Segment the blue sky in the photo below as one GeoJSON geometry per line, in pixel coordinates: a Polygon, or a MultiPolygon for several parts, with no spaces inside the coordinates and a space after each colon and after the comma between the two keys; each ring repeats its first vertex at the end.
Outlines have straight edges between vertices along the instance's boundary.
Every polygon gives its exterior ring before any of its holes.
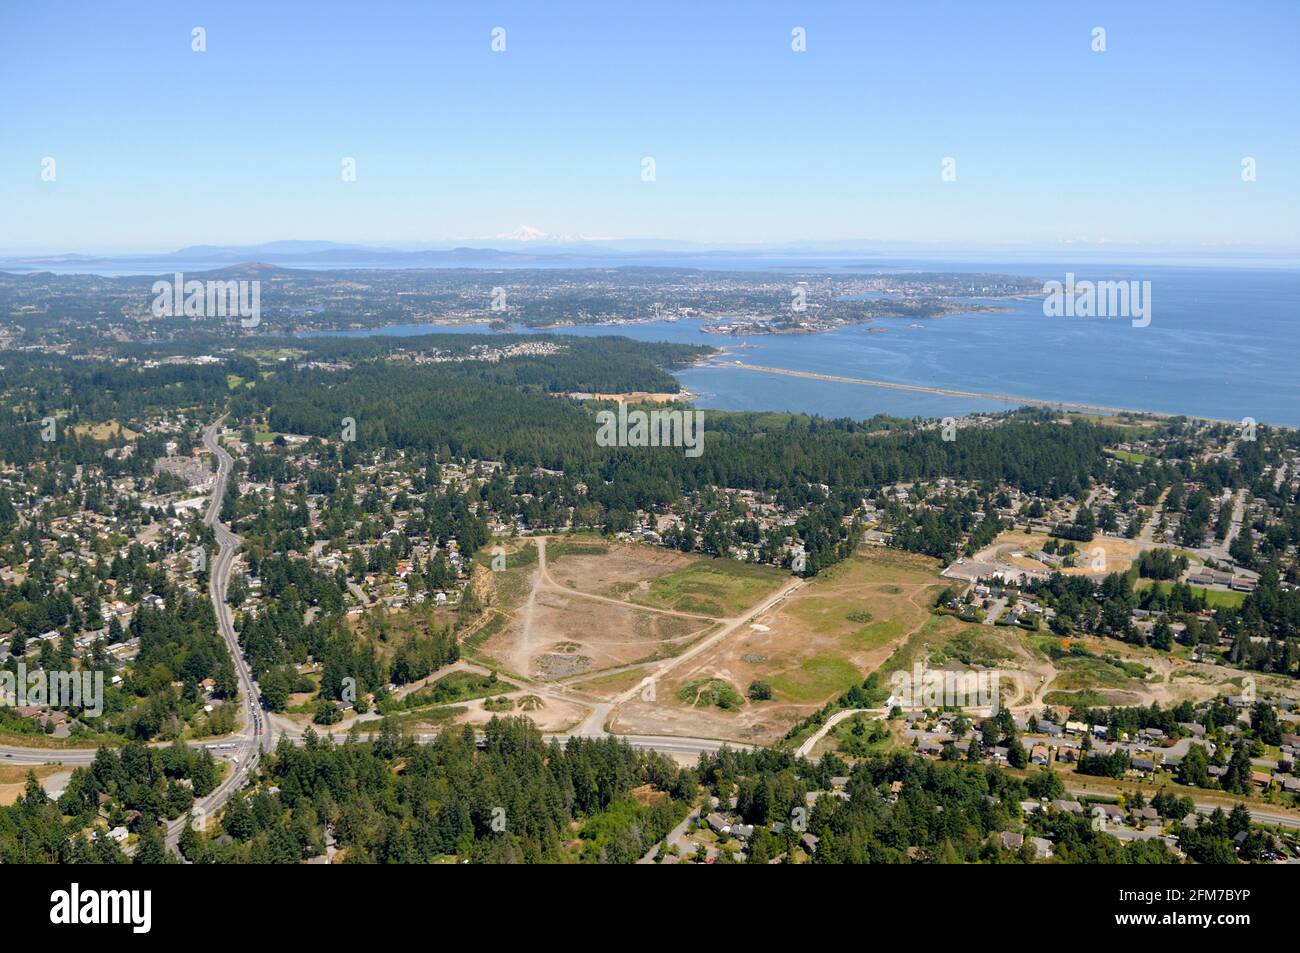
{"type": "Polygon", "coordinates": [[[492,236],[525,225],[553,234],[734,243],[857,239],[1037,245],[1077,242],[1300,247],[1300,4],[983,2],[807,3],[257,3],[5,3],[0,6],[0,249],[35,251],[131,250],[296,238],[347,241],[417,241],[492,236]],[[193,26],[207,29],[207,52],[190,50],[193,26]],[[805,27],[808,52],[791,51],[791,29],[805,27]],[[492,53],[490,30],[505,27],[507,51],[492,53]],[[1245,155],[1257,159],[1257,182],[1240,180],[1245,155]],[[357,181],[341,181],[342,157],[356,158],[357,181]],[[956,182],[941,181],[942,158],[956,158],[956,182]],[[1095,26],[1106,28],[1106,53],[1090,49],[1095,26]],[[656,182],[640,178],[645,155],[656,159],[656,182]],[[41,181],[41,161],[56,159],[56,181],[41,181]]]}

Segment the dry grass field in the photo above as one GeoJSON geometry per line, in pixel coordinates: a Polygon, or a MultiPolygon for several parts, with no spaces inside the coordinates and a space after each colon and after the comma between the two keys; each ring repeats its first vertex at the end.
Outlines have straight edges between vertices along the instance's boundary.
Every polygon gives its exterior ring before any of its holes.
{"type": "Polygon", "coordinates": [[[938,563],[926,558],[867,546],[857,555],[817,577],[785,601],[676,669],[656,688],[654,703],[635,698],[621,707],[614,729],[630,733],[662,733],[725,738],[743,742],[769,743],[780,737],[787,729],[880,666],[902,644],[931,619],[930,606],[946,584],[937,575],[938,563]],[[754,680],[770,685],[774,697],[768,701],[748,701],[733,709],[698,704],[701,688],[709,689],[708,680],[724,681],[743,697],[754,680]]]}
{"type": "Polygon", "coordinates": [[[579,537],[575,539],[522,540],[506,553],[506,569],[491,573],[494,607],[500,612],[471,647],[477,658],[523,677],[555,682],[672,658],[709,634],[718,613],[696,612],[675,608],[687,598],[657,597],[655,592],[687,594],[697,607],[728,609],[745,594],[756,593],[754,601],[788,577],[777,572],[753,573],[753,567],[673,553],[655,548],[579,537]]]}
{"type": "MultiPolygon", "coordinates": [[[[1138,541],[1097,536],[1093,541],[1075,543],[1078,552],[1075,558],[1077,565],[1072,567],[1054,566],[1032,558],[1033,553],[1042,549],[1050,537],[1044,534],[1034,534],[1009,530],[999,535],[992,545],[981,552],[980,558],[994,551],[1019,568],[1050,572],[1056,569],[1066,575],[1088,574],[1095,575],[1127,571],[1138,556],[1142,548],[1138,541]]],[[[1069,541],[1057,540],[1058,545],[1069,541]]]]}

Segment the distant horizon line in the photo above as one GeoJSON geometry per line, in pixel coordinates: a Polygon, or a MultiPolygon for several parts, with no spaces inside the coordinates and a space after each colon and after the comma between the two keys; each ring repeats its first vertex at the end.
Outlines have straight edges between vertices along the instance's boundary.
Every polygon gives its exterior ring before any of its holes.
{"type": "Polygon", "coordinates": [[[292,254],[308,258],[316,254],[353,251],[401,254],[467,251],[550,257],[572,254],[719,256],[728,254],[745,256],[788,255],[807,257],[918,256],[1045,256],[1052,260],[1064,255],[1095,256],[1180,257],[1248,263],[1295,259],[1294,264],[1300,267],[1300,247],[1263,244],[1186,244],[1090,241],[1060,241],[1052,243],[993,243],[866,239],[806,239],[754,242],[715,242],[684,239],[551,236],[539,232],[520,239],[508,236],[417,240],[388,240],[276,239],[258,242],[199,242],[164,248],[121,247],[96,250],[74,249],[0,248],[0,262],[18,264],[48,262],[152,260],[193,254],[250,255],[246,263],[254,263],[258,253],[292,254]]]}

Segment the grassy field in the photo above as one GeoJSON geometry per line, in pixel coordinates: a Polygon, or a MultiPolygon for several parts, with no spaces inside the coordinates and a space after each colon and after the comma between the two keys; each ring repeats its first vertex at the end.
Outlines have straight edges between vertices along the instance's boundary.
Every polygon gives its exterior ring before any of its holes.
{"type": "Polygon", "coordinates": [[[98,747],[100,745],[119,746],[125,743],[121,736],[102,732],[97,733],[85,732],[66,738],[58,738],[42,733],[30,733],[0,730],[0,744],[11,746],[54,750],[98,747]]]}
{"type": "Polygon", "coordinates": [[[1047,703],[1072,706],[1087,705],[1108,705],[1120,703],[1137,703],[1145,687],[1143,677],[1147,670],[1139,663],[1124,660],[1111,656],[1064,656],[1054,661],[1058,673],[1044,699],[1047,703]]]}
{"type": "Polygon", "coordinates": [[[455,671],[399,700],[388,700],[380,704],[378,711],[385,715],[401,713],[435,705],[447,705],[509,692],[515,689],[508,683],[471,672],[455,671]]]}
{"type": "Polygon", "coordinates": [[[1114,703],[1109,696],[1091,690],[1069,691],[1057,691],[1049,691],[1044,696],[1044,702],[1049,705],[1061,706],[1069,708],[1082,707],[1108,707],[1114,703]]]}
{"type": "Polygon", "coordinates": [[[876,622],[866,625],[852,633],[848,638],[849,645],[856,650],[865,651],[873,650],[894,640],[903,635],[905,628],[904,620],[896,618],[876,622]]]}
{"type": "Polygon", "coordinates": [[[277,362],[299,358],[307,354],[305,350],[290,348],[252,348],[241,351],[243,354],[260,362],[277,362]]]}
{"type": "Polygon", "coordinates": [[[1140,667],[1131,663],[1127,664],[1107,658],[1097,657],[1070,656],[1058,659],[1056,665],[1060,673],[1053,683],[1054,688],[1065,690],[1108,688],[1133,688],[1139,679],[1134,676],[1140,667]]]}
{"type": "Polygon", "coordinates": [[[738,710],[745,702],[739,691],[728,681],[717,678],[703,678],[693,680],[679,688],[677,694],[679,700],[692,707],[716,707],[725,710],[738,710]]]}
{"type": "Polygon", "coordinates": [[[754,616],[728,637],[695,656],[666,678],[655,703],[633,700],[621,708],[616,729],[632,733],[662,733],[724,738],[745,742],[771,743],[816,709],[862,681],[915,632],[930,624],[930,606],[944,586],[935,559],[865,546],[858,554],[813,578],[771,610],[754,616]],[[744,693],[753,681],[765,682],[772,690],[771,700],[749,701],[734,710],[698,707],[684,700],[709,679],[722,679],[744,693]]]}
{"type": "Polygon", "coordinates": [[[957,661],[964,665],[986,668],[996,667],[1001,663],[1014,657],[1014,653],[1007,648],[1005,636],[1001,636],[997,630],[986,626],[966,624],[964,628],[947,639],[932,657],[931,662],[957,661]]]}
{"type": "Polygon", "coordinates": [[[78,424],[73,427],[73,432],[80,436],[89,436],[97,440],[107,440],[115,436],[128,440],[135,440],[141,435],[115,421],[110,421],[93,424],[78,424]]]}
{"type": "Polygon", "coordinates": [[[1165,422],[1166,418],[1155,417],[1102,414],[1069,413],[1062,415],[1062,419],[1073,421],[1078,420],[1099,425],[1120,428],[1127,440],[1140,440],[1148,438],[1151,430],[1165,422]]]}
{"type": "Polygon", "coordinates": [[[496,544],[480,551],[475,560],[490,570],[493,555],[491,551],[497,545],[505,550],[505,569],[491,572],[490,578],[494,591],[494,597],[501,608],[509,612],[524,602],[533,584],[533,574],[537,565],[537,551],[534,543],[529,540],[507,544],[496,544]]]}
{"type": "Polygon", "coordinates": [[[568,683],[571,687],[603,697],[613,696],[641,682],[644,677],[644,671],[640,669],[632,669],[597,676],[580,680],[575,680],[568,683]]]}
{"type": "Polygon", "coordinates": [[[717,617],[738,616],[790,577],[780,569],[720,559],[704,559],[653,581],[646,592],[633,592],[630,597],[633,602],[648,606],[717,617]]]}
{"type": "Polygon", "coordinates": [[[777,699],[798,704],[819,704],[859,682],[889,656],[890,651],[911,633],[928,624],[929,604],[941,588],[931,563],[923,558],[884,550],[866,549],[859,555],[830,569],[789,600],[780,614],[783,621],[788,618],[797,641],[791,653],[772,657],[781,668],[761,675],[773,686],[777,699]]]}
{"type": "Polygon", "coordinates": [[[1106,451],[1110,455],[1122,460],[1139,465],[1154,459],[1148,455],[1136,452],[1110,449],[1106,451]]]}
{"type": "Polygon", "coordinates": [[[572,539],[552,540],[548,541],[547,552],[548,560],[555,561],[567,556],[604,556],[610,552],[611,546],[594,538],[588,538],[576,537],[572,539]]]}
{"type": "Polygon", "coordinates": [[[915,664],[937,665],[948,659],[948,645],[972,629],[977,634],[981,627],[960,620],[950,615],[930,615],[923,623],[906,641],[899,645],[879,669],[883,677],[895,671],[910,671],[915,664]]]}
{"type": "Polygon", "coordinates": [[[410,711],[399,712],[380,719],[372,719],[356,725],[362,737],[372,734],[378,734],[386,720],[403,730],[437,726],[453,720],[465,712],[465,708],[456,706],[444,706],[442,707],[431,707],[410,711]]]}
{"type": "MultiPolygon", "coordinates": [[[[1197,586],[1190,586],[1192,591],[1196,596],[1204,595],[1207,601],[1207,605],[1212,608],[1235,608],[1241,605],[1245,598],[1246,593],[1234,591],[1213,590],[1197,586]]],[[[1138,589],[1150,585],[1163,589],[1167,589],[1173,584],[1166,582],[1155,582],[1144,580],[1139,583],[1138,589]]]]}
{"type": "Polygon", "coordinates": [[[800,704],[820,702],[828,696],[839,693],[865,676],[849,659],[831,652],[821,652],[800,660],[796,668],[768,678],[778,698],[800,704]]]}

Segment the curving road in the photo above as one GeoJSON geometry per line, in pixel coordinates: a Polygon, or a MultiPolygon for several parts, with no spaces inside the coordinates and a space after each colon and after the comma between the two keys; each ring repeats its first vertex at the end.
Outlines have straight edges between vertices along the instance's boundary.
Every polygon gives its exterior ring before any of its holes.
{"type": "MultiPolygon", "coordinates": [[[[212,496],[203,522],[212,528],[219,547],[209,571],[209,592],[217,619],[218,629],[226,645],[236,671],[242,708],[243,722],[241,730],[223,741],[236,743],[238,748],[232,771],[212,793],[196,801],[194,814],[199,819],[213,816],[235,792],[248,783],[250,773],[264,751],[270,751],[274,743],[274,731],[260,704],[261,695],[238,641],[226,595],[241,541],[219,518],[234,459],[220,443],[221,427],[225,419],[224,415],[206,429],[203,436],[203,446],[217,458],[218,468],[212,496]]],[[[168,823],[167,841],[174,845],[188,820],[183,817],[168,823]]]]}

